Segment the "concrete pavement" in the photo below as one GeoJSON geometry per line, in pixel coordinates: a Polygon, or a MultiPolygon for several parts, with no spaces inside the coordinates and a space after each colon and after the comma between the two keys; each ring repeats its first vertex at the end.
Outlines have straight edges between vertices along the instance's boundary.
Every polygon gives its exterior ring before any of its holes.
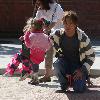
{"type": "Polygon", "coordinates": [[[72,91],[68,91],[65,93],[60,93],[56,91],[60,89],[60,86],[56,78],[57,77],[52,77],[52,81],[51,82],[43,83],[39,83],[41,84],[34,86],[36,85],[31,85],[27,83],[31,80],[28,77],[27,79],[23,81],[19,81],[19,77],[2,77],[0,74],[0,100],[100,100],[100,77],[95,79],[90,79],[93,81],[94,85],[97,85],[94,87],[88,88],[88,90],[84,93],[74,93],[72,88],[68,88],[72,91]]]}

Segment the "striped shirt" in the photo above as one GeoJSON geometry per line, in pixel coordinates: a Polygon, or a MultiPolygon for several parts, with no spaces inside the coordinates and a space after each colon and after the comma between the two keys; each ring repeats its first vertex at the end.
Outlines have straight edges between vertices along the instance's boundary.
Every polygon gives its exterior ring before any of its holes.
{"type": "MultiPolygon", "coordinates": [[[[93,64],[95,59],[95,55],[94,50],[91,45],[91,43],[89,37],[83,32],[85,31],[83,31],[77,27],[77,31],[79,43],[79,49],[80,61],[82,64],[83,69],[85,67],[90,73],[90,69],[93,64]]],[[[56,30],[53,34],[52,33],[50,37],[51,37],[53,45],[54,53],[55,57],[59,57],[63,56],[62,51],[61,47],[60,49],[60,44],[61,38],[64,33],[64,29],[63,28],[59,30],[56,30]]]]}

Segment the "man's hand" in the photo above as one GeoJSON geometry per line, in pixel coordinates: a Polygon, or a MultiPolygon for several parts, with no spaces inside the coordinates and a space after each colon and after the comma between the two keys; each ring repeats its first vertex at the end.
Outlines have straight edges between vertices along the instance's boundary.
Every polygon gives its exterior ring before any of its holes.
{"type": "Polygon", "coordinates": [[[79,69],[77,69],[74,73],[74,77],[73,78],[74,80],[78,80],[78,79],[82,80],[83,74],[81,70],[79,69]]]}

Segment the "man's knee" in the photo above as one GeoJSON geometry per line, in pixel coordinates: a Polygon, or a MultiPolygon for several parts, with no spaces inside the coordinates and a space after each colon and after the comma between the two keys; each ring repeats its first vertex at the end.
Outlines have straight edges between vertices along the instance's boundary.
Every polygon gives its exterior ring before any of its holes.
{"type": "Polygon", "coordinates": [[[86,84],[85,80],[75,80],[73,86],[73,90],[76,92],[81,93],[85,91],[86,89],[86,84]]]}

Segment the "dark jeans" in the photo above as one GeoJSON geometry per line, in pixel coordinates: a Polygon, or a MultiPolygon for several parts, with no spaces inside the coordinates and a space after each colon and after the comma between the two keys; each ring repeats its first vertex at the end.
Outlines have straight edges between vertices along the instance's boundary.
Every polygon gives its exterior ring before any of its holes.
{"type": "MultiPolygon", "coordinates": [[[[67,83],[69,83],[67,78],[66,75],[69,74],[69,70],[67,62],[63,60],[65,59],[61,58],[60,58],[56,60],[53,64],[55,72],[56,76],[57,75],[59,83],[60,81],[61,88],[62,90],[66,90],[69,86],[69,84],[67,83]]],[[[84,79],[80,80],[73,81],[73,88],[75,92],[84,92],[84,91],[86,88],[86,76],[87,75],[83,74],[83,78],[84,79]]],[[[73,75],[72,73],[71,75],[73,75]]]]}

